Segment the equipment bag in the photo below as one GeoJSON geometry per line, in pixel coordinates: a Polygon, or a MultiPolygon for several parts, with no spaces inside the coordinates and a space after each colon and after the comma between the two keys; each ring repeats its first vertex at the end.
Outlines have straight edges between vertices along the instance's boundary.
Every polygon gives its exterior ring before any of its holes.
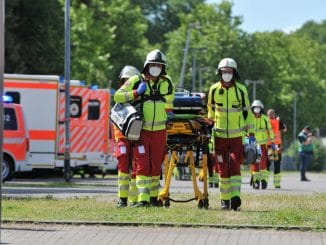
{"type": "Polygon", "coordinates": [[[123,103],[125,104],[117,103],[116,103],[111,110],[111,120],[121,131],[125,137],[129,140],[133,140],[137,141],[139,139],[141,131],[143,125],[143,121],[141,116],[137,110],[129,103],[123,103]]]}

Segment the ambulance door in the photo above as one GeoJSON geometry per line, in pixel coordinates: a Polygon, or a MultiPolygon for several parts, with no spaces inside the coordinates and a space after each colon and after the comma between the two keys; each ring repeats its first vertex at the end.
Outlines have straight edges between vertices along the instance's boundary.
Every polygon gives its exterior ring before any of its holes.
{"type": "Polygon", "coordinates": [[[100,163],[104,163],[107,152],[108,138],[109,131],[108,127],[109,111],[109,91],[104,89],[90,89],[88,103],[88,107],[87,126],[88,124],[87,137],[88,158],[93,164],[100,163]]]}
{"type": "MultiPolygon", "coordinates": [[[[87,164],[86,160],[87,144],[87,103],[89,95],[88,88],[80,86],[70,86],[70,130],[69,134],[70,136],[70,153],[71,165],[74,166],[83,165],[87,164]]],[[[59,155],[63,156],[65,151],[65,93],[60,93],[59,127],[59,131],[58,150],[59,155]]],[[[62,88],[61,91],[65,91],[62,88]]]]}

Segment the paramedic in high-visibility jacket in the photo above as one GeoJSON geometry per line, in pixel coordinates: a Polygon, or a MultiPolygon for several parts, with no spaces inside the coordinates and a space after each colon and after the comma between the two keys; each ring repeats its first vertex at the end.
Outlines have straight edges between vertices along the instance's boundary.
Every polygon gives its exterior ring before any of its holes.
{"type": "Polygon", "coordinates": [[[172,79],[166,73],[166,56],[160,50],[156,49],[147,54],[143,69],[140,76],[134,76],[128,79],[120,89],[115,94],[114,98],[115,102],[120,103],[129,102],[141,111],[144,121],[139,140],[132,144],[132,158],[134,159],[136,167],[136,185],[138,189],[138,202],[137,207],[159,206],[158,196],[161,168],[166,151],[166,143],[167,139],[166,126],[166,122],[169,117],[173,116],[173,109],[174,87],[172,79]]]}
{"type": "Polygon", "coordinates": [[[212,133],[215,139],[215,155],[218,166],[219,174],[219,180],[221,207],[224,210],[239,210],[241,205],[241,200],[240,196],[241,188],[241,175],[240,166],[244,159],[244,153],[243,138],[247,133],[251,142],[255,141],[253,126],[253,115],[250,109],[250,103],[246,87],[238,82],[239,76],[236,62],[231,58],[224,58],[219,62],[217,72],[219,81],[213,84],[210,88],[208,96],[208,118],[213,121],[214,125],[212,133]]]}
{"type": "Polygon", "coordinates": [[[260,157],[257,161],[253,162],[251,168],[253,180],[252,184],[254,189],[259,189],[261,186],[261,189],[266,189],[268,184],[268,179],[267,160],[268,156],[267,151],[267,142],[270,141],[272,142],[272,146],[275,150],[274,138],[274,134],[271,125],[267,116],[263,112],[264,107],[263,103],[259,100],[254,100],[251,106],[254,117],[254,130],[256,139],[257,147],[259,147],[260,157]]]}
{"type": "MultiPolygon", "coordinates": [[[[117,208],[126,207],[129,200],[130,206],[136,205],[138,200],[138,191],[136,185],[136,181],[135,168],[131,156],[131,151],[132,141],[128,140],[123,134],[118,127],[114,125],[113,127],[114,131],[114,137],[116,145],[116,152],[115,152],[118,162],[118,195],[119,199],[118,201],[117,208]]],[[[129,78],[133,76],[140,75],[139,69],[129,65],[124,66],[119,75],[119,87],[121,87],[129,78]]]]}

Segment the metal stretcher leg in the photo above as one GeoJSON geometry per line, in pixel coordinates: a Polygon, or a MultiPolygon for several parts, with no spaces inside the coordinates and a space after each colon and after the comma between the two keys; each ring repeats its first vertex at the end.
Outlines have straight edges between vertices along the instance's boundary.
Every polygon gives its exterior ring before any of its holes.
{"type": "Polygon", "coordinates": [[[164,185],[163,190],[159,193],[158,197],[159,201],[163,203],[164,206],[168,206],[170,205],[169,200],[169,190],[171,179],[173,174],[173,170],[176,166],[179,161],[179,158],[176,150],[174,150],[171,152],[171,156],[168,168],[169,169],[165,170],[166,175],[164,179],[164,185]]]}

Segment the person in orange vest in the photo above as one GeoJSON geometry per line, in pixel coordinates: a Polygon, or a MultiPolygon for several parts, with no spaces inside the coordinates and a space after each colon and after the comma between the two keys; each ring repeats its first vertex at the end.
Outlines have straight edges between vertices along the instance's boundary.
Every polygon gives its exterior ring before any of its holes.
{"type": "Polygon", "coordinates": [[[139,140],[133,142],[132,149],[132,157],[135,161],[136,167],[136,185],[138,189],[138,204],[134,207],[162,206],[158,199],[158,195],[160,183],[161,168],[166,152],[167,135],[166,128],[167,119],[173,116],[174,85],[171,77],[167,75],[166,68],[166,57],[160,50],[156,49],[149,52],[146,56],[143,68],[140,75],[131,77],[126,81],[114,95],[114,101],[117,103],[124,103],[128,102],[139,107],[142,113],[143,123],[139,140]]]}
{"type": "MultiPolygon", "coordinates": [[[[137,204],[138,194],[138,190],[136,186],[136,182],[135,167],[133,162],[131,158],[131,146],[132,142],[125,137],[119,129],[119,128],[114,125],[114,136],[116,144],[116,156],[118,160],[118,195],[119,199],[118,202],[117,207],[126,207],[129,199],[130,206],[134,206],[137,204]],[[131,169],[131,174],[129,173],[131,169]]],[[[137,75],[141,75],[137,68],[129,65],[125,65],[121,71],[119,77],[119,82],[118,86],[120,87],[131,77],[137,75]]]]}
{"type": "MultiPolygon", "coordinates": [[[[257,145],[259,148],[260,156],[258,160],[251,165],[251,168],[253,180],[253,189],[259,189],[261,184],[261,189],[266,189],[268,184],[267,158],[267,142],[269,141],[274,142],[274,134],[270,123],[267,116],[263,112],[264,107],[263,103],[259,100],[254,100],[251,106],[254,117],[254,128],[257,145]]],[[[274,148],[274,144],[272,142],[273,146],[274,148]]]]}
{"type": "Polygon", "coordinates": [[[267,169],[269,172],[272,162],[274,163],[274,187],[277,188],[281,188],[281,170],[282,148],[282,137],[281,132],[286,132],[287,128],[284,122],[280,120],[280,119],[276,114],[274,109],[270,109],[267,111],[267,115],[271,124],[274,134],[274,149],[271,141],[268,142],[268,153],[269,151],[268,158],[267,169]]]}

